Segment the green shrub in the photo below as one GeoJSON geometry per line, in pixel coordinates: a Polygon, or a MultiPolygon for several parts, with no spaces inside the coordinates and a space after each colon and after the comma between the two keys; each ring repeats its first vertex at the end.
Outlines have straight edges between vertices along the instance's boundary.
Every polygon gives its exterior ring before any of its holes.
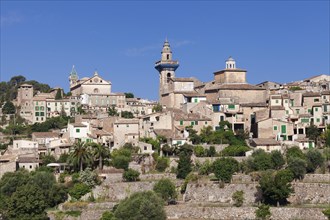
{"type": "Polygon", "coordinates": [[[105,211],[102,215],[103,216],[99,219],[102,220],[115,220],[115,218],[113,212],[109,211],[105,211]]]}
{"type": "Polygon", "coordinates": [[[126,181],[131,182],[138,181],[139,179],[139,175],[141,174],[137,171],[132,169],[130,169],[126,170],[123,174],[123,179],[126,181]]]}
{"type": "Polygon", "coordinates": [[[198,175],[194,174],[195,173],[191,173],[187,175],[184,182],[181,187],[181,194],[184,194],[186,190],[186,188],[189,182],[197,181],[198,179],[198,175]]]}
{"type": "Polygon", "coordinates": [[[64,213],[70,216],[77,217],[79,217],[80,216],[82,211],[78,210],[72,210],[71,211],[67,211],[64,213]]]}
{"type": "Polygon", "coordinates": [[[169,165],[169,160],[166,158],[162,157],[158,157],[157,160],[156,166],[156,170],[160,172],[164,172],[169,165]]]}
{"type": "Polygon", "coordinates": [[[198,169],[198,174],[201,175],[207,175],[211,173],[212,171],[212,163],[208,160],[206,160],[198,169]]]}
{"type": "Polygon", "coordinates": [[[78,200],[83,196],[89,192],[90,192],[91,189],[85,184],[81,183],[76,183],[70,191],[69,189],[69,193],[71,197],[77,200],[78,200]]]}
{"type": "Polygon", "coordinates": [[[129,197],[121,201],[118,206],[114,212],[116,219],[121,220],[146,219],[145,220],[166,220],[166,214],[164,208],[164,204],[163,200],[152,191],[146,191],[144,192],[138,192],[133,194],[129,197]]]}
{"type": "Polygon", "coordinates": [[[260,205],[256,211],[255,211],[257,219],[265,220],[269,218],[271,215],[271,213],[268,205],[263,204],[261,205],[260,205]]]}
{"type": "Polygon", "coordinates": [[[239,164],[235,159],[231,158],[222,158],[215,160],[213,164],[213,170],[215,175],[219,180],[227,183],[230,182],[233,174],[238,171],[239,167],[239,164]]]}
{"type": "Polygon", "coordinates": [[[200,145],[196,146],[194,149],[194,153],[196,157],[202,157],[206,156],[206,153],[204,147],[203,147],[200,145]]]}
{"type": "Polygon", "coordinates": [[[74,184],[79,183],[79,173],[73,173],[72,176],[72,181],[74,184]]]}
{"type": "Polygon", "coordinates": [[[210,146],[206,153],[207,153],[208,158],[209,157],[213,157],[216,156],[217,153],[214,146],[210,146]]]}
{"type": "Polygon", "coordinates": [[[130,157],[128,157],[123,155],[119,155],[115,157],[114,157],[111,162],[112,166],[113,166],[118,169],[122,169],[126,170],[128,169],[130,160],[131,160],[130,157]]]}
{"type": "Polygon", "coordinates": [[[176,197],[176,188],[174,183],[169,179],[161,179],[154,185],[153,190],[165,201],[167,201],[171,199],[175,199],[176,197]]]}
{"type": "Polygon", "coordinates": [[[237,191],[233,193],[232,198],[234,202],[234,205],[237,207],[239,207],[243,205],[244,199],[244,191],[240,190],[241,191],[237,191]]]}
{"type": "Polygon", "coordinates": [[[250,148],[246,146],[241,146],[241,145],[239,146],[229,146],[227,147],[221,152],[222,156],[245,156],[245,152],[250,150],[250,148]]]}
{"type": "Polygon", "coordinates": [[[330,220],[330,207],[328,207],[328,208],[322,211],[322,212],[328,219],[329,220],[330,220]]]}

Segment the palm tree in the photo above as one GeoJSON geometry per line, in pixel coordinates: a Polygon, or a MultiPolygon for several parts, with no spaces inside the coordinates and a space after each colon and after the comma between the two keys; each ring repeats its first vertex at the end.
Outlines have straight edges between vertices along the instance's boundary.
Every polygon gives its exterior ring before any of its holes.
{"type": "Polygon", "coordinates": [[[108,148],[100,144],[94,143],[92,145],[93,154],[95,158],[99,160],[99,169],[103,169],[103,160],[109,158],[110,156],[110,152],[108,148]]]}
{"type": "Polygon", "coordinates": [[[80,170],[81,172],[83,169],[83,164],[86,163],[90,162],[92,159],[92,153],[89,146],[86,143],[79,140],[79,141],[74,144],[70,155],[72,160],[77,162],[79,164],[80,170]]]}

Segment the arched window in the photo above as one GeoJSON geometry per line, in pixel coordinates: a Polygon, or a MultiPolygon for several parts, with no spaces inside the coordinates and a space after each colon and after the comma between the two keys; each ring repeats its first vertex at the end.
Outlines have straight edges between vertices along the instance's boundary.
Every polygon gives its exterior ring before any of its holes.
{"type": "Polygon", "coordinates": [[[167,74],[167,81],[168,83],[171,77],[171,73],[169,71],[167,74]]]}
{"type": "Polygon", "coordinates": [[[94,91],[94,93],[99,93],[99,89],[97,88],[95,88],[94,91]]]}
{"type": "Polygon", "coordinates": [[[167,60],[169,60],[169,54],[167,54],[167,60]]]}

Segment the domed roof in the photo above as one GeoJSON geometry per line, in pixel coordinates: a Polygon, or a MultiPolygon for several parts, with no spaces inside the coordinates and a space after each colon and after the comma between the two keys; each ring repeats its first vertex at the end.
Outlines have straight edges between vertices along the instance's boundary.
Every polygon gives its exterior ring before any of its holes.
{"type": "Polygon", "coordinates": [[[231,55],[227,60],[228,61],[235,61],[232,57],[231,55]]]}

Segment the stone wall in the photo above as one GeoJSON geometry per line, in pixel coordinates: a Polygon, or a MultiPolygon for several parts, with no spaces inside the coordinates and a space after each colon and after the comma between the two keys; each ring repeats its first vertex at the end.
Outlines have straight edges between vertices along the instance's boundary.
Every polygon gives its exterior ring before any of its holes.
{"type": "Polygon", "coordinates": [[[186,191],[184,195],[184,201],[192,203],[216,203],[229,204],[233,204],[232,195],[237,191],[243,190],[244,194],[244,204],[254,204],[256,201],[257,188],[258,184],[225,184],[223,188],[221,188],[219,183],[213,182],[215,183],[204,183],[192,182],[187,185],[186,191]]]}
{"type": "Polygon", "coordinates": [[[16,170],[16,162],[10,162],[6,163],[0,164],[0,180],[2,176],[7,172],[15,172],[16,170]]]}
{"type": "Polygon", "coordinates": [[[158,174],[141,174],[140,176],[140,180],[143,181],[154,181],[159,180],[165,178],[171,179],[172,181],[176,181],[176,174],[170,173],[160,173],[158,174]]]}
{"type": "Polygon", "coordinates": [[[294,193],[288,199],[288,201],[294,204],[330,204],[330,184],[324,183],[293,183],[294,193]]]}
{"type": "MultiPolygon", "coordinates": [[[[199,219],[206,219],[229,220],[251,220],[256,219],[255,214],[256,207],[197,207],[181,205],[177,205],[175,206],[167,206],[165,207],[168,219],[199,219]]],[[[328,220],[322,213],[322,209],[316,208],[281,208],[271,207],[270,209],[271,213],[271,219],[282,220],[290,220],[294,219],[305,220],[328,220]]]]}
{"type": "MultiPolygon", "coordinates": [[[[200,220],[204,219],[231,220],[252,220],[256,219],[255,214],[256,207],[219,207],[215,206],[203,207],[199,206],[177,205],[171,205],[169,206],[165,206],[165,209],[168,219],[179,219],[200,220]]],[[[271,215],[271,219],[282,220],[290,220],[294,219],[305,220],[327,220],[327,218],[323,215],[322,210],[324,209],[316,208],[308,208],[270,207],[271,215]]],[[[82,210],[81,215],[77,218],[69,216],[65,216],[62,220],[99,220],[103,213],[108,210],[111,210],[113,206],[111,208],[107,203],[104,207],[101,203],[97,203],[92,206],[89,205],[86,209],[82,210]]],[[[51,220],[55,220],[55,212],[49,212],[48,215],[51,220]]]]}
{"type": "MultiPolygon", "coordinates": [[[[233,204],[232,196],[235,191],[244,190],[244,204],[248,204],[252,205],[260,199],[260,195],[257,189],[258,183],[249,182],[248,176],[238,175],[233,178],[236,183],[234,184],[225,184],[223,188],[221,188],[219,183],[215,182],[192,182],[187,185],[186,191],[184,195],[184,201],[191,203],[214,203],[233,204]]],[[[324,183],[307,183],[293,182],[292,185],[294,189],[294,193],[287,200],[293,204],[330,204],[330,184],[324,183]]]]}
{"type": "Polygon", "coordinates": [[[309,183],[330,183],[330,174],[306,174],[303,180],[302,181],[302,182],[309,183]]]}

